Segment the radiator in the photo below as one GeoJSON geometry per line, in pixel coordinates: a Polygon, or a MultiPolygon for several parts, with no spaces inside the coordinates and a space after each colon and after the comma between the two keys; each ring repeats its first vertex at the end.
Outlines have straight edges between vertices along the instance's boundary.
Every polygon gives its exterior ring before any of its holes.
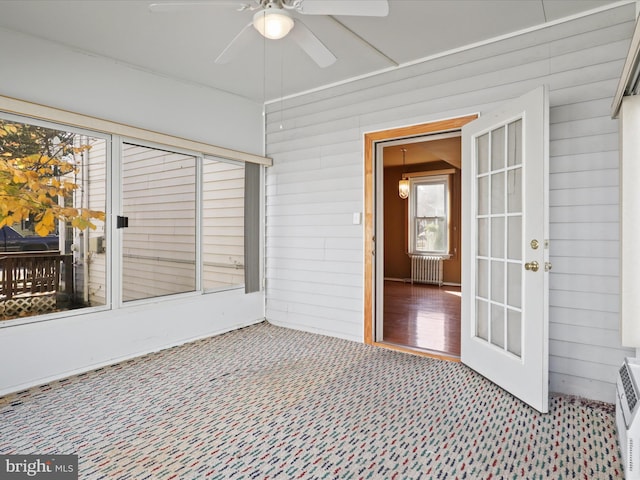
{"type": "Polygon", "coordinates": [[[616,422],[619,444],[623,462],[625,480],[635,480],[640,479],[640,416],[638,416],[640,392],[638,385],[640,381],[640,361],[636,358],[626,358],[618,373],[616,384],[616,422]]]}
{"type": "Polygon", "coordinates": [[[441,257],[429,256],[411,255],[411,282],[435,284],[442,286],[443,282],[443,260],[441,257]]]}

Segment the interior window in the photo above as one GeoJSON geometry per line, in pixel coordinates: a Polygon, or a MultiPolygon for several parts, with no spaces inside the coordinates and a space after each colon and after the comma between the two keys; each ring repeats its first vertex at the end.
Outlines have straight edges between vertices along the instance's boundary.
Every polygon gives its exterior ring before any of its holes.
{"type": "Polygon", "coordinates": [[[410,249],[412,254],[434,254],[447,255],[449,248],[449,235],[448,231],[449,221],[449,178],[445,175],[416,177],[411,179],[410,208],[410,249]]]}

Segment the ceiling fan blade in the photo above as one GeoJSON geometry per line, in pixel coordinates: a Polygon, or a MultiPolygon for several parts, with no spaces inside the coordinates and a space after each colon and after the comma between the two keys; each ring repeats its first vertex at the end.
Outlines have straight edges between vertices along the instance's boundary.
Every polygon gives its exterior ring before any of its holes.
{"type": "Polygon", "coordinates": [[[316,15],[375,16],[383,17],[388,15],[389,11],[388,0],[301,0],[300,4],[296,11],[303,14],[316,15]]]}
{"type": "Polygon", "coordinates": [[[257,31],[253,28],[253,24],[249,23],[238,33],[222,52],[215,60],[215,64],[225,64],[229,62],[254,39],[253,31],[257,35],[259,35],[257,31]]]}
{"type": "Polygon", "coordinates": [[[289,35],[293,40],[297,42],[302,49],[322,68],[326,67],[334,63],[336,58],[330,50],[300,21],[296,19],[295,25],[289,35]]]}
{"type": "Polygon", "coordinates": [[[162,13],[182,11],[186,11],[191,9],[194,7],[211,7],[230,6],[242,8],[243,4],[230,0],[202,0],[204,1],[180,2],[174,2],[150,3],[148,6],[149,11],[153,13],[162,13]]]}

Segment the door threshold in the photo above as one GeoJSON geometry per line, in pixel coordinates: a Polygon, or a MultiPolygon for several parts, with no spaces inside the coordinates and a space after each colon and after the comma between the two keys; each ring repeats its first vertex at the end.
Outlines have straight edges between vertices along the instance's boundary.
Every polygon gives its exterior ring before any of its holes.
{"type": "Polygon", "coordinates": [[[416,347],[392,343],[382,341],[384,342],[373,342],[372,345],[383,348],[410,354],[442,360],[456,362],[460,362],[460,356],[439,351],[416,347]]]}

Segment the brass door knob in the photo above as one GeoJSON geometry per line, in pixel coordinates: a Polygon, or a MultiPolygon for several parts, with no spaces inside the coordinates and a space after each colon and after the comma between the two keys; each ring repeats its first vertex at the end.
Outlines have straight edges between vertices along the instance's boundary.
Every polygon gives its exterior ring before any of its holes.
{"type": "Polygon", "coordinates": [[[536,272],[539,270],[539,263],[536,261],[531,261],[533,262],[528,262],[524,264],[525,271],[526,270],[536,272]]]}

